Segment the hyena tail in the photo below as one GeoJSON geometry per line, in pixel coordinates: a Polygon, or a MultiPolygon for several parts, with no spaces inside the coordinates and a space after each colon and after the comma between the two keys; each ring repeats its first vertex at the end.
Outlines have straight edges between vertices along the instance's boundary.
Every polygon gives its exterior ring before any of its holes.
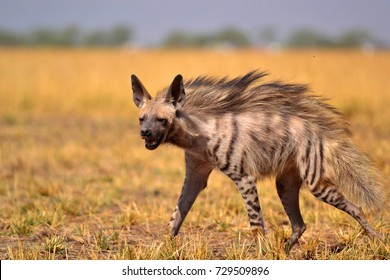
{"type": "Polygon", "coordinates": [[[384,202],[385,198],[381,181],[380,175],[370,163],[369,159],[364,155],[350,142],[346,142],[339,145],[333,153],[333,156],[331,165],[333,169],[335,180],[339,185],[340,190],[357,203],[369,209],[379,209],[384,202]]]}

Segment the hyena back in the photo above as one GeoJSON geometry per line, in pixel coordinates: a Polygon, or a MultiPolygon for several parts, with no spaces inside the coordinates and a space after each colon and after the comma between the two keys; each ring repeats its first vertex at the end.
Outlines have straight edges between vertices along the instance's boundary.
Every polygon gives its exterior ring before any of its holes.
{"type": "Polygon", "coordinates": [[[185,149],[186,175],[181,195],[170,221],[171,232],[173,236],[177,235],[183,221],[201,190],[206,187],[209,175],[213,169],[217,168],[234,181],[244,200],[252,230],[266,233],[266,228],[262,214],[256,187],[256,180],[272,175],[276,176],[277,192],[291,223],[292,233],[285,249],[289,251],[306,229],[299,207],[299,192],[302,185],[306,185],[312,194],[319,199],[347,213],[357,220],[370,238],[381,237],[368,223],[360,207],[351,202],[347,197],[362,205],[370,207],[379,207],[383,197],[380,184],[376,181],[376,173],[366,157],[359,152],[352,143],[348,126],[339,113],[320,98],[306,94],[307,86],[273,82],[260,84],[259,80],[266,74],[257,72],[251,72],[244,76],[229,80],[225,78],[219,80],[208,77],[200,77],[184,83],[181,75],[176,76],[171,85],[159,93],[154,100],[137,77],[132,75],[133,100],[140,111],[139,115],[141,136],[145,141],[146,148],[152,150],[166,142],[185,149]]]}

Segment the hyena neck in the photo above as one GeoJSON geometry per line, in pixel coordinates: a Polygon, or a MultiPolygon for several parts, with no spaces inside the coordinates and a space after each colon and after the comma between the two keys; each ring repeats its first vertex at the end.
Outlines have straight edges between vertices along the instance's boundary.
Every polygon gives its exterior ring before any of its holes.
{"type": "Polygon", "coordinates": [[[170,143],[184,149],[189,152],[198,153],[202,153],[205,148],[207,144],[207,138],[201,133],[200,129],[201,121],[198,117],[191,115],[191,116],[180,110],[178,110],[170,132],[167,137],[166,142],[170,143]]]}

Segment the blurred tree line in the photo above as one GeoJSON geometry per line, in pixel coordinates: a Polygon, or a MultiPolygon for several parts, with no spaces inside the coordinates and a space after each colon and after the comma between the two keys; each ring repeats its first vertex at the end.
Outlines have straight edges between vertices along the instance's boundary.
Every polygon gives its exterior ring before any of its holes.
{"type": "Polygon", "coordinates": [[[0,28],[0,46],[53,46],[64,47],[77,46],[100,47],[119,47],[131,42],[133,35],[133,31],[131,27],[124,25],[118,25],[106,30],[97,30],[86,32],[81,31],[79,27],[75,25],[71,25],[61,29],[58,29],[42,27],[36,28],[26,33],[19,33],[13,32],[0,28]]]}
{"type": "MultiPolygon", "coordinates": [[[[202,33],[196,34],[179,30],[173,31],[166,36],[157,46],[167,48],[242,48],[253,46],[272,48],[382,48],[390,47],[377,39],[368,31],[357,29],[347,31],[338,36],[330,36],[313,29],[307,28],[301,28],[294,31],[285,38],[280,38],[276,28],[272,26],[266,26],[261,29],[255,34],[249,34],[244,31],[234,27],[227,27],[212,33],[202,33]]],[[[61,29],[47,28],[36,28],[26,33],[18,33],[0,28],[0,46],[49,46],[70,47],[74,46],[95,47],[118,47],[126,45],[130,45],[134,43],[134,36],[133,27],[126,25],[117,25],[109,29],[84,32],[76,25],[71,25],[61,29]]]]}
{"type": "Polygon", "coordinates": [[[304,28],[295,31],[288,39],[287,46],[291,48],[313,48],[317,47],[326,48],[382,48],[388,47],[383,43],[374,37],[370,32],[363,30],[357,29],[346,31],[340,35],[333,37],[308,28],[304,28]]]}
{"type": "Polygon", "coordinates": [[[192,34],[182,31],[172,31],[163,41],[161,47],[228,47],[237,48],[253,46],[258,46],[268,48],[375,48],[388,48],[389,46],[373,36],[370,32],[360,29],[354,29],[346,31],[338,36],[330,36],[315,30],[308,28],[300,28],[294,31],[282,40],[279,35],[275,27],[271,26],[267,26],[259,30],[256,35],[250,35],[243,31],[233,27],[223,29],[214,33],[206,34],[192,34]]]}
{"type": "Polygon", "coordinates": [[[190,47],[233,47],[238,48],[247,47],[253,44],[252,43],[248,35],[244,32],[236,28],[232,27],[228,27],[214,33],[206,34],[190,34],[184,31],[177,30],[170,33],[166,37],[161,44],[162,47],[179,47],[183,48],[190,47]]]}

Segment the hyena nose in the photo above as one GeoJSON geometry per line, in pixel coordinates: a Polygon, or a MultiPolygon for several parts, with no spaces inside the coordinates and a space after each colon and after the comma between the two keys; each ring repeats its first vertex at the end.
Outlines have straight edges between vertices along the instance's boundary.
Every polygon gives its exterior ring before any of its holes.
{"type": "Polygon", "coordinates": [[[148,129],[141,129],[140,133],[142,137],[146,137],[147,138],[151,137],[152,134],[150,130],[148,129]]]}

